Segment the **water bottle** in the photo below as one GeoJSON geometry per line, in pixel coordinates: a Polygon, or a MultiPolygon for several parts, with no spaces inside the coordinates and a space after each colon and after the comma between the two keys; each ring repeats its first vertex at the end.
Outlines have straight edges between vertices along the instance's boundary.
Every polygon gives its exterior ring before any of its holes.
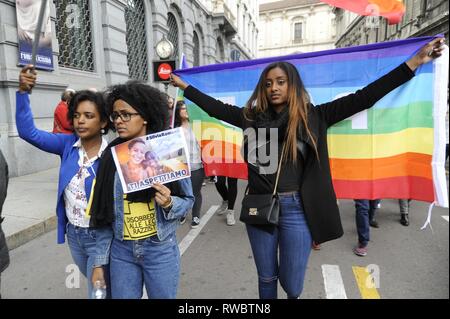
{"type": "Polygon", "coordinates": [[[102,281],[98,280],[94,282],[92,293],[92,299],[106,299],[106,295],[107,295],[105,283],[102,281]]]}

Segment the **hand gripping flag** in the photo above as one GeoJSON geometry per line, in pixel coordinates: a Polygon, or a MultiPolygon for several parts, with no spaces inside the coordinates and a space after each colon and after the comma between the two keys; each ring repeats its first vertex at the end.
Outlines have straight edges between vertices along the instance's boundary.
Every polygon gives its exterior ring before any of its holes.
{"type": "Polygon", "coordinates": [[[381,16],[387,19],[389,24],[396,24],[400,22],[405,11],[405,6],[401,0],[323,0],[321,1],[337,7],[354,12],[360,15],[369,16],[381,16]]]}
{"type": "MultiPolygon", "coordinates": [[[[437,204],[444,207],[448,207],[448,200],[444,165],[445,137],[445,115],[447,107],[448,60],[448,47],[441,57],[420,67],[415,71],[416,77],[387,95],[370,108],[336,124],[328,130],[328,146],[334,187],[338,198],[356,199],[399,198],[408,198],[437,204]]],[[[209,95],[238,106],[244,106],[254,89],[263,68],[274,61],[288,61],[296,66],[311,97],[312,103],[317,105],[356,91],[382,76],[410,58],[417,50],[434,38],[424,37],[361,46],[286,56],[205,66],[176,71],[184,80],[209,95]]],[[[206,174],[246,178],[246,167],[241,155],[242,130],[212,118],[188,100],[190,117],[201,145],[206,174]]]]}

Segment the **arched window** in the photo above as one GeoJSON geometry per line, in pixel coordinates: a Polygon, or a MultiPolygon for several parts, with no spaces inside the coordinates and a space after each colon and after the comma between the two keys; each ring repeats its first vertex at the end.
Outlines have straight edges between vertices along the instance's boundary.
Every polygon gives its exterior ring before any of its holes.
{"type": "Polygon", "coordinates": [[[294,23],[294,43],[297,43],[302,42],[303,38],[303,23],[301,22],[298,22],[294,23]]]}
{"type": "Polygon", "coordinates": [[[198,33],[194,31],[193,34],[193,47],[194,45],[193,52],[193,58],[194,56],[193,66],[199,66],[200,64],[200,43],[199,38],[197,34],[198,33]]]}
{"type": "Polygon", "coordinates": [[[54,4],[56,9],[56,36],[58,40],[59,48],[58,64],[63,67],[72,68],[87,71],[94,71],[94,60],[92,40],[90,7],[88,0],[77,0],[73,1],[67,0],[54,0],[54,4]]]}
{"type": "Polygon", "coordinates": [[[126,41],[128,50],[127,57],[127,62],[129,70],[129,78],[134,79],[148,81],[148,63],[147,44],[146,40],[147,36],[146,32],[145,15],[145,9],[142,0],[127,0],[127,5],[125,8],[126,36],[126,41]]]}
{"type": "Polygon", "coordinates": [[[225,62],[225,54],[224,45],[222,40],[219,36],[217,39],[216,50],[216,58],[219,59],[219,62],[225,62]]]}
{"type": "Polygon", "coordinates": [[[174,54],[173,59],[174,57],[175,61],[179,61],[179,52],[178,31],[178,25],[175,17],[172,13],[168,13],[168,17],[167,24],[169,28],[169,32],[167,36],[168,40],[171,41],[174,46],[174,54]]]}

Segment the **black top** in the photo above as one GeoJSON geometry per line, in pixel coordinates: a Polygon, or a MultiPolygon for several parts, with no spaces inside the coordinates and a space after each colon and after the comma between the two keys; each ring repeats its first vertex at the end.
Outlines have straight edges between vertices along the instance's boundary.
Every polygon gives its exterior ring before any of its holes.
{"type": "MultiPolygon", "coordinates": [[[[330,172],[327,142],[327,131],[328,127],[372,106],[380,99],[393,90],[409,80],[414,76],[414,72],[404,63],[387,74],[354,93],[324,104],[309,108],[308,123],[312,134],[316,137],[318,160],[315,154],[312,143],[299,128],[299,151],[301,142],[308,148],[309,155],[305,160],[300,170],[301,174],[294,173],[288,168],[286,172],[301,178],[297,181],[306,218],[314,241],[320,243],[340,237],[343,232],[330,172]]],[[[195,103],[211,116],[229,123],[235,126],[245,129],[251,125],[244,117],[242,108],[224,103],[200,92],[192,86],[188,86],[185,91],[185,97],[195,103]]],[[[261,177],[256,167],[247,163],[248,171],[249,193],[269,194],[273,189],[270,181],[261,177]]],[[[290,177],[286,180],[286,185],[290,185],[290,177]]]]}

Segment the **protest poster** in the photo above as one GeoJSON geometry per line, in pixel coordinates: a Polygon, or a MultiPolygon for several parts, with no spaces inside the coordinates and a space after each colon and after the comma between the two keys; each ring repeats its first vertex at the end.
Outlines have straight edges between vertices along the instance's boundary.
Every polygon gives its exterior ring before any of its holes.
{"type": "MultiPolygon", "coordinates": [[[[16,14],[17,20],[18,42],[19,66],[30,64],[32,60],[32,47],[35,40],[35,31],[37,27],[41,4],[41,0],[30,0],[26,1],[20,0],[16,0],[16,14]]],[[[49,2],[47,2],[44,13],[42,27],[40,34],[39,43],[37,48],[36,61],[36,68],[48,70],[53,70],[52,33],[49,2]]]]}
{"type": "Polygon", "coordinates": [[[136,138],[121,144],[115,146],[111,149],[117,170],[123,187],[124,193],[129,193],[149,188],[155,183],[159,183],[163,184],[190,177],[190,165],[188,161],[189,156],[186,141],[183,132],[181,128],[176,128],[136,138]]]}

